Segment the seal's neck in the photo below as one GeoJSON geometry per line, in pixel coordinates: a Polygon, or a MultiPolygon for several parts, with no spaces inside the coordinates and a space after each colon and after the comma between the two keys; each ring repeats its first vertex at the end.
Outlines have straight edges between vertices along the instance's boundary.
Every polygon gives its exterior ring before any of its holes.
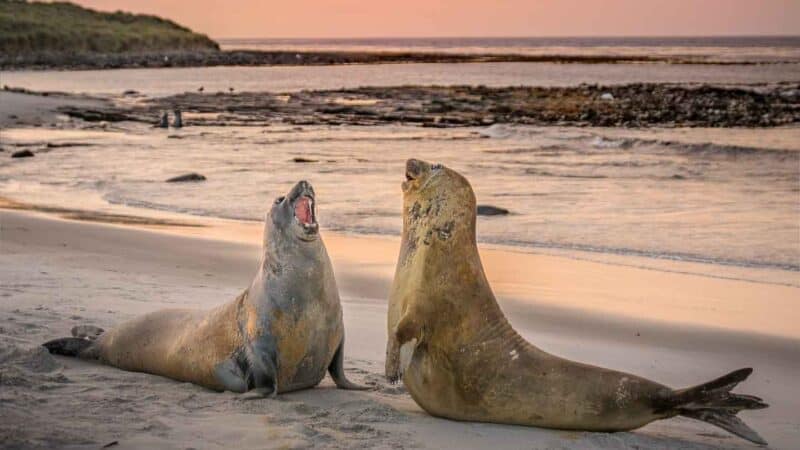
{"type": "Polygon", "coordinates": [[[302,241],[295,239],[265,239],[262,255],[257,272],[252,281],[250,288],[251,296],[256,299],[267,298],[277,302],[293,296],[315,296],[313,290],[320,285],[320,281],[327,279],[332,271],[327,253],[321,239],[310,242],[302,241]]]}
{"type": "Polygon", "coordinates": [[[489,291],[476,243],[474,221],[461,222],[439,221],[429,223],[406,221],[395,278],[395,284],[399,289],[404,284],[411,286],[418,292],[437,296],[435,304],[455,301],[462,302],[466,300],[452,295],[451,287],[456,285],[460,289],[476,289],[489,291]]]}

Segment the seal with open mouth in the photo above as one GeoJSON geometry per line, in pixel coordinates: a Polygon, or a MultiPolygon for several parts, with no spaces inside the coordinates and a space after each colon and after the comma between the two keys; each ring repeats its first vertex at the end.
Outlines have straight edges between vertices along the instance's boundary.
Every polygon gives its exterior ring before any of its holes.
{"type": "Polygon", "coordinates": [[[321,238],[317,221],[314,190],[308,182],[300,181],[288,194],[277,199],[266,216],[261,261],[251,285],[235,300],[210,311],[174,310],[157,311],[129,321],[107,332],[96,328],[76,327],[71,338],[57,339],[43,344],[51,353],[97,360],[125,370],[151,373],[204,386],[211,389],[253,393],[262,396],[313,387],[323,379],[327,369],[338,387],[348,389],[363,388],[348,381],[343,370],[344,331],[341,306],[332,266],[321,238]]]}
{"type": "Polygon", "coordinates": [[[750,375],[752,369],[740,369],[715,380],[690,388],[677,390],[634,375],[571,361],[547,353],[524,340],[510,325],[499,307],[483,271],[476,243],[476,202],[471,186],[463,176],[449,168],[411,159],[406,164],[406,180],[403,184],[403,230],[401,248],[389,300],[386,374],[390,381],[402,380],[415,401],[430,414],[457,420],[503,423],[589,431],[618,431],[635,429],[653,421],[681,415],[705,421],[755,443],[766,444],[764,440],[736,416],[739,410],[767,408],[760,398],[729,392],[750,375]]]}

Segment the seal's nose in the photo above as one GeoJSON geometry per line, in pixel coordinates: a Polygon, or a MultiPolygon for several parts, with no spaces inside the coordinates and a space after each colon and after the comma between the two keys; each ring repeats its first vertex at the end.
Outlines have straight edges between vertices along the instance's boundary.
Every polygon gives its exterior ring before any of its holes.
{"type": "Polygon", "coordinates": [[[422,173],[423,166],[423,162],[419,160],[415,159],[408,159],[406,163],[406,179],[410,181],[419,177],[422,173]]]}
{"type": "Polygon", "coordinates": [[[294,185],[291,189],[287,195],[290,202],[294,202],[298,197],[303,196],[314,197],[314,191],[312,186],[309,182],[305,180],[301,180],[294,185]]]}
{"type": "Polygon", "coordinates": [[[300,180],[295,186],[292,190],[295,195],[292,196],[295,197],[301,195],[307,195],[313,198],[314,194],[314,189],[310,182],[304,180],[300,180]]]}

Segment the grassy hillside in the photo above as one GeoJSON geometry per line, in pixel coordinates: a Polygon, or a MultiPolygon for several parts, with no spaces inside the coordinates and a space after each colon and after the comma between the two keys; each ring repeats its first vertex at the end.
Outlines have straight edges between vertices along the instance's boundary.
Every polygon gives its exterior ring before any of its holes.
{"type": "Polygon", "coordinates": [[[42,53],[101,53],[105,54],[132,53],[143,53],[190,50],[219,50],[218,44],[206,36],[194,32],[171,21],[148,15],[137,15],[123,12],[103,13],[64,2],[52,3],[0,0],[0,52],[6,56],[42,53]]]}

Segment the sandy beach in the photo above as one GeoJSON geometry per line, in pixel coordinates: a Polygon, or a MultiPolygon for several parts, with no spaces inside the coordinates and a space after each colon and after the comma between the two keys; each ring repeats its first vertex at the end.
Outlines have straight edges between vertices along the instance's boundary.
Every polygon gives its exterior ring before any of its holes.
{"type": "MultiPolygon", "coordinates": [[[[386,296],[399,243],[395,238],[324,233],[342,295],[347,335],[346,366],[350,379],[373,386],[370,392],[337,391],[328,378],[318,388],[264,400],[244,401],[230,393],[219,393],[156,376],[126,372],[99,364],[48,355],[40,343],[67,334],[73,325],[90,324],[108,328],[142,313],[169,307],[209,308],[232,299],[247,285],[257,264],[260,224],[186,217],[191,226],[152,224],[107,224],[102,216],[83,215],[81,220],[67,220],[50,212],[1,210],[0,215],[0,315],[2,319],[0,361],[0,440],[6,448],[52,447],[93,448],[113,443],[123,449],[150,446],[173,448],[251,446],[279,448],[753,448],[751,444],[705,424],[681,418],[658,422],[631,433],[588,433],[449,421],[430,417],[417,406],[402,387],[389,385],[382,376],[385,335],[386,296]]],[[[791,449],[800,438],[798,379],[800,372],[800,319],[792,303],[800,297],[797,286],[695,275],[675,261],[663,270],[643,269],[620,264],[486,247],[481,250],[487,272],[503,309],[520,333],[541,348],[574,359],[629,371],[677,387],[693,385],[740,367],[754,366],[755,374],[737,390],[762,396],[772,406],[767,410],[743,413],[743,418],[775,448],[791,449]]]]}
{"type": "Polygon", "coordinates": [[[0,125],[0,448],[146,448],[707,449],[759,448],[712,425],[682,417],[655,422],[633,432],[593,433],[443,420],[423,412],[401,384],[389,384],[384,377],[387,301],[400,245],[402,169],[407,158],[423,158],[456,169],[471,181],[479,205],[500,214],[477,218],[477,239],[484,268],[502,310],[516,330],[531,343],[558,356],[636,374],[678,389],[693,386],[747,366],[755,371],[735,392],[762,397],[771,407],[738,415],[776,449],[796,449],[800,440],[800,202],[800,37],[766,38],[437,39],[328,41],[234,40],[213,52],[74,54],[22,52],[15,58],[1,56],[0,125]],[[339,391],[328,376],[317,388],[254,400],[164,378],[49,354],[41,343],[68,335],[74,325],[93,325],[108,329],[135,317],[164,308],[210,309],[233,300],[251,283],[261,250],[263,211],[300,178],[313,182],[322,236],[331,258],[342,301],[346,334],[345,369],[350,380],[371,387],[365,391],[339,391]],[[173,120],[169,127],[154,127],[164,112],[173,120]],[[118,70],[49,70],[124,67],[118,70]]]}

